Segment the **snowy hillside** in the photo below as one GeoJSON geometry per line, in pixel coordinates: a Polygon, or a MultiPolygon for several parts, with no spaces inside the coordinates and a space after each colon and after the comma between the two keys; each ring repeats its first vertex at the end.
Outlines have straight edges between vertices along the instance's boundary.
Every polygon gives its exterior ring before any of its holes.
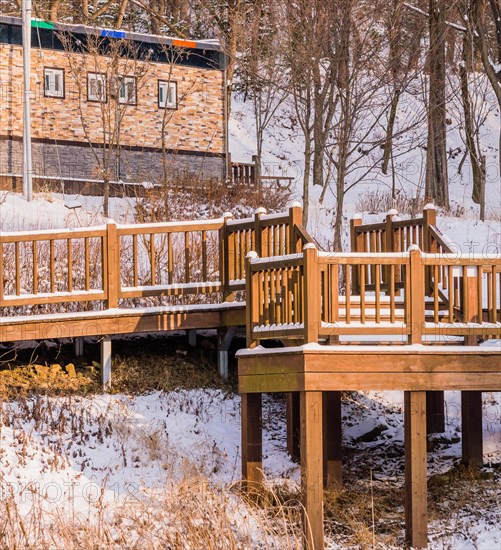
{"type": "MultiPolygon", "coordinates": [[[[449,171],[451,207],[462,221],[452,219],[442,222],[441,229],[455,231],[459,227],[464,228],[464,220],[468,220],[469,227],[458,236],[460,240],[481,239],[481,246],[487,242],[500,246],[501,218],[501,183],[498,160],[499,115],[496,110],[493,98],[488,95],[487,101],[478,107],[484,111],[485,121],[482,127],[481,139],[487,167],[486,210],[487,224],[485,228],[474,221],[479,219],[479,207],[471,200],[472,186],[471,169],[465,146],[458,98],[454,96],[448,104],[448,112],[451,122],[448,128],[449,171]]],[[[426,121],[423,115],[424,106],[421,95],[403,94],[401,101],[401,107],[397,119],[394,146],[396,191],[401,201],[410,203],[414,197],[424,199],[424,173],[426,157],[426,121]],[[398,134],[399,124],[404,127],[414,124],[404,135],[398,134]]],[[[300,198],[302,189],[304,141],[298,127],[293,125],[294,116],[292,106],[285,102],[265,134],[262,173],[295,177],[294,196],[300,198]]],[[[360,206],[361,198],[368,193],[390,193],[392,185],[392,174],[383,175],[380,167],[381,149],[375,149],[368,161],[361,155],[354,164],[346,185],[362,179],[347,194],[345,200],[345,221],[349,220],[354,213],[368,210],[360,206]]],[[[230,147],[233,159],[249,162],[256,149],[256,143],[252,105],[250,101],[244,102],[242,95],[234,95],[230,128],[230,147]]],[[[318,203],[322,189],[318,185],[311,188],[309,231],[323,244],[327,246],[332,242],[332,225],[335,208],[335,184],[330,181],[323,204],[318,203]]],[[[376,137],[368,135],[367,142],[376,137]]],[[[358,132],[363,135],[364,127],[358,132]]]]}
{"type": "MultiPolygon", "coordinates": [[[[142,547],[147,540],[136,519],[141,513],[152,530],[151,543],[169,535],[161,532],[178,529],[174,524],[161,525],[146,517],[153,514],[165,522],[170,511],[158,509],[165,504],[159,492],[170,486],[169,494],[174,495],[183,488],[205,483],[212,496],[219,494],[224,501],[225,520],[234,523],[235,536],[249,548],[287,548],[286,539],[268,538],[266,526],[271,522],[258,511],[250,509],[231,488],[240,478],[240,397],[217,390],[191,390],[131,397],[123,395],[63,398],[38,397],[2,405],[2,428],[0,436],[1,485],[3,497],[21,517],[27,518],[35,512],[41,519],[40,527],[52,525],[54,542],[65,535],[58,528],[58,519],[70,519],[85,534],[85,525],[108,525],[109,534],[115,539],[123,529],[120,522],[131,521],[129,539],[142,547]]],[[[376,486],[387,482],[397,490],[402,487],[403,447],[402,395],[397,392],[356,394],[349,395],[343,405],[345,447],[351,457],[346,465],[345,476],[348,482],[370,466],[376,486]]],[[[490,506],[487,492],[485,501],[472,502],[444,526],[443,519],[431,525],[433,548],[480,548],[491,550],[501,541],[497,511],[490,506]],[[473,526],[480,511],[484,518],[483,523],[473,526]]],[[[298,495],[299,467],[291,461],[285,450],[284,402],[271,396],[264,403],[264,472],[268,487],[298,495]]],[[[435,453],[429,455],[430,476],[444,474],[460,457],[459,419],[459,394],[447,392],[447,432],[437,437],[435,453]]],[[[486,473],[501,462],[500,395],[484,394],[484,420],[486,473]]],[[[27,524],[28,538],[41,544],[46,536],[27,524]]],[[[352,547],[339,535],[330,541],[329,548],[352,547]]],[[[190,518],[196,523],[204,520],[201,506],[195,512],[201,515],[190,518]]],[[[277,518],[276,527],[280,533],[280,522],[277,518]]]]}

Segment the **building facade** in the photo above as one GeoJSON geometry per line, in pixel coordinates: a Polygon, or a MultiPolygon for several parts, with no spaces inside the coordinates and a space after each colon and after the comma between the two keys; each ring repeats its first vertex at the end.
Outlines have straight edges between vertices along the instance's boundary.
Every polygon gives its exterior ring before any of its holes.
{"type": "MultiPolygon", "coordinates": [[[[224,177],[227,153],[227,139],[225,77],[225,58],[217,41],[190,41],[79,26],[32,21],[31,65],[33,174],[35,181],[56,188],[64,182],[67,191],[99,192],[101,181],[158,184],[188,177],[207,179],[224,177]]],[[[21,19],[0,16],[0,184],[5,188],[17,188],[21,185],[23,120],[23,67],[21,19]]]]}

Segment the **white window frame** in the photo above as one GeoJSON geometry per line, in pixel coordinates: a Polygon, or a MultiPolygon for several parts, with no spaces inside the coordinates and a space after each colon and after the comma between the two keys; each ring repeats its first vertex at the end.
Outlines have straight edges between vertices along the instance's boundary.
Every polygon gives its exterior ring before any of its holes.
{"type": "Polygon", "coordinates": [[[44,67],[44,96],[48,97],[64,99],[65,95],[65,80],[64,69],[51,67],[44,67]],[[57,90],[55,85],[57,81],[56,77],[59,77],[60,88],[57,90]]]}
{"type": "Polygon", "coordinates": [[[170,81],[163,80],[158,80],[158,107],[165,109],[178,109],[177,81],[168,80],[170,81]]]}
{"type": "Polygon", "coordinates": [[[87,75],[87,97],[88,101],[93,102],[99,102],[104,103],[107,101],[106,80],[106,75],[102,73],[89,72],[87,75]],[[91,83],[94,81],[100,81],[102,85],[102,92],[101,97],[91,91],[91,83]]]}
{"type": "Polygon", "coordinates": [[[133,105],[137,105],[137,82],[136,77],[127,75],[123,75],[118,77],[119,88],[118,91],[118,100],[120,104],[133,105]],[[132,84],[132,94],[129,93],[131,89],[132,84]]]}

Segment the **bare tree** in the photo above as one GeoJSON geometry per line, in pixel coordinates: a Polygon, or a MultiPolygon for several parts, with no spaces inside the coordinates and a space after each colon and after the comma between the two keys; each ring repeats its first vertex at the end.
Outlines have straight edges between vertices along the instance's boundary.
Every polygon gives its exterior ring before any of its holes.
{"type": "Polygon", "coordinates": [[[428,111],[428,130],[426,168],[426,185],[425,192],[427,196],[435,201],[438,206],[449,207],[446,132],[446,60],[445,56],[446,36],[446,19],[447,5],[444,0],[429,0],[429,45],[428,56],[429,78],[428,111]]]}
{"type": "Polygon", "coordinates": [[[135,104],[138,93],[144,85],[148,68],[148,64],[139,59],[139,53],[132,43],[124,40],[104,40],[100,37],[88,35],[85,44],[78,46],[84,49],[84,53],[74,54],[75,42],[71,34],[59,33],[65,48],[71,83],[76,94],[78,117],[86,140],[93,154],[100,176],[103,181],[103,209],[105,217],[109,215],[110,182],[119,178],[117,166],[120,160],[121,130],[124,118],[131,105],[135,104]],[[92,100],[97,106],[98,115],[97,120],[89,116],[88,98],[92,100]]]}
{"type": "Polygon", "coordinates": [[[245,98],[250,98],[252,104],[256,134],[256,152],[258,159],[262,159],[263,146],[266,129],[273,120],[278,110],[283,103],[287,94],[285,82],[286,76],[286,69],[282,53],[282,46],[280,28],[280,22],[270,0],[258,0],[254,3],[252,18],[245,37],[245,46],[239,62],[239,69],[242,76],[245,98]]]}

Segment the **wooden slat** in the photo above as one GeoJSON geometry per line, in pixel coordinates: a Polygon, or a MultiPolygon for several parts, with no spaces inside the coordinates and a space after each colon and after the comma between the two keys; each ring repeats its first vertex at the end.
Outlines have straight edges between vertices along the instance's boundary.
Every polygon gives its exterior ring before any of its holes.
{"type": "Polygon", "coordinates": [[[33,265],[32,269],[33,269],[32,273],[33,283],[33,293],[36,294],[38,293],[38,263],[37,246],[37,242],[33,240],[32,247],[32,257],[33,265]]]}
{"type": "Polygon", "coordinates": [[[156,283],[156,261],[155,238],[155,234],[151,233],[149,236],[150,268],[150,283],[153,287],[156,283]]]}
{"type": "Polygon", "coordinates": [[[84,260],[85,282],[85,289],[86,291],[90,290],[91,285],[90,278],[90,251],[89,238],[84,238],[84,260]]]}
{"type": "Polygon", "coordinates": [[[50,250],[49,255],[49,266],[50,286],[50,292],[54,294],[56,288],[55,283],[55,244],[52,238],[49,242],[49,246],[50,250]]]}
{"type": "Polygon", "coordinates": [[[20,254],[20,243],[16,241],[15,246],[15,287],[16,295],[19,296],[21,292],[21,277],[20,254]]]}
{"type": "Polygon", "coordinates": [[[67,289],[70,294],[73,290],[73,252],[72,239],[67,239],[67,289]]]}

